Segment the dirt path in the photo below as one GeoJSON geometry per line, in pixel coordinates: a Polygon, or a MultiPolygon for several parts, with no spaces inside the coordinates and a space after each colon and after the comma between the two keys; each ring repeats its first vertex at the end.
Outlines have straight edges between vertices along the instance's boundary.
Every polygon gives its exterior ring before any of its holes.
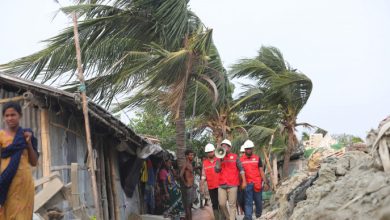
{"type": "Polygon", "coordinates": [[[193,215],[193,220],[214,220],[213,213],[213,212],[210,206],[207,206],[203,209],[199,209],[193,210],[192,217],[193,215]]]}
{"type": "MultiPolygon", "coordinates": [[[[192,210],[192,219],[195,220],[214,220],[212,208],[209,206],[207,206],[203,209],[198,209],[192,210]]],[[[169,220],[162,217],[162,216],[144,215],[142,217],[143,220],[169,220]]],[[[241,216],[237,216],[237,220],[242,220],[243,218],[243,216],[239,215],[241,216]]]]}

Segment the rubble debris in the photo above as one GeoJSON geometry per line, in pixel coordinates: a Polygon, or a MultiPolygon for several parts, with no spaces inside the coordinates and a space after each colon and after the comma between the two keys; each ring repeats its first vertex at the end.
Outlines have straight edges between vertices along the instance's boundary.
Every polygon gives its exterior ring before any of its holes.
{"type": "Polygon", "coordinates": [[[347,146],[345,150],[348,151],[361,151],[367,153],[369,153],[369,148],[366,143],[354,143],[352,144],[348,146],[347,146]]]}
{"type": "Polygon", "coordinates": [[[278,209],[271,211],[264,214],[259,218],[256,220],[273,220],[275,219],[278,212],[278,209]]]}
{"type": "MultiPolygon", "coordinates": [[[[270,202],[271,207],[278,207],[278,211],[274,219],[287,219],[292,212],[295,206],[295,203],[305,198],[304,194],[306,189],[310,186],[316,177],[311,175],[307,172],[300,172],[293,176],[288,180],[283,182],[276,192],[274,198],[273,196],[270,202]]],[[[267,212],[266,215],[270,215],[267,212]]]]}
{"type": "Polygon", "coordinates": [[[318,170],[320,167],[321,158],[321,154],[320,152],[317,152],[313,153],[310,157],[308,161],[308,168],[310,172],[314,172],[318,170]]]}
{"type": "Polygon", "coordinates": [[[330,148],[331,149],[325,148],[319,148],[319,149],[312,153],[308,160],[308,168],[309,172],[315,172],[319,170],[322,159],[323,160],[330,157],[340,157],[344,155],[345,151],[345,149],[337,150],[337,151],[330,148]]]}
{"type": "Polygon", "coordinates": [[[310,220],[315,219],[328,220],[338,219],[342,220],[353,219],[361,220],[372,219],[390,220],[390,174],[390,116],[381,122],[377,130],[371,130],[368,134],[366,143],[359,143],[350,145],[344,150],[335,151],[331,152],[333,149],[320,149],[313,153],[308,161],[308,172],[299,173],[281,184],[274,197],[271,206],[272,210],[264,213],[260,219],[275,220],[310,220]],[[308,175],[318,173],[318,178],[308,175]]]}
{"type": "Polygon", "coordinates": [[[49,220],[62,220],[64,216],[64,214],[61,209],[58,208],[58,207],[54,207],[47,210],[47,216],[49,220]]]}
{"type": "Polygon", "coordinates": [[[369,155],[359,151],[354,151],[345,153],[344,157],[334,160],[324,160],[320,170],[318,179],[314,182],[313,186],[306,190],[307,199],[300,202],[296,205],[290,218],[294,220],[317,219],[379,219],[380,217],[377,210],[387,207],[390,202],[390,177],[384,172],[375,168],[373,158],[369,155]]]}
{"type": "Polygon", "coordinates": [[[390,172],[390,155],[389,151],[390,145],[390,116],[385,119],[379,124],[378,130],[371,130],[368,135],[367,138],[371,143],[370,143],[372,147],[371,154],[373,155],[378,166],[383,168],[385,172],[390,172]]]}
{"type": "Polygon", "coordinates": [[[333,155],[322,159],[321,166],[318,172],[318,177],[314,175],[310,175],[311,172],[303,172],[299,173],[282,183],[271,200],[271,210],[264,213],[261,219],[274,220],[282,220],[289,219],[294,220],[329,219],[386,219],[390,213],[386,212],[390,203],[390,176],[374,165],[374,157],[361,151],[351,151],[339,156],[333,155]]]}

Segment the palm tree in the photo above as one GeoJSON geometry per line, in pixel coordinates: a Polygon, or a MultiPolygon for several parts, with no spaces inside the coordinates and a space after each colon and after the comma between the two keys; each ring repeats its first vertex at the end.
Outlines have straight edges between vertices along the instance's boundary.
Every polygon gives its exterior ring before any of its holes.
{"type": "Polygon", "coordinates": [[[296,127],[302,125],[309,125],[306,123],[297,123],[297,117],[309,98],[312,90],[312,81],[305,75],[292,68],[284,59],[282,54],[276,47],[268,47],[262,46],[257,57],[250,59],[244,59],[232,66],[231,73],[232,77],[247,77],[255,81],[255,85],[248,85],[245,93],[249,97],[243,107],[248,110],[255,109],[266,109],[270,111],[250,115],[245,118],[248,123],[261,124],[267,127],[279,127],[280,131],[287,135],[287,148],[284,154],[283,176],[287,177],[290,158],[292,151],[296,148],[298,141],[294,131],[296,127]]]}
{"type": "Polygon", "coordinates": [[[302,141],[308,141],[310,139],[310,135],[306,132],[303,132],[302,135],[302,139],[301,137],[302,141]]]}
{"type": "MultiPolygon", "coordinates": [[[[174,117],[176,124],[176,140],[179,162],[180,166],[184,160],[185,142],[185,112],[187,93],[197,85],[209,89],[207,96],[211,92],[213,97],[217,98],[217,88],[220,80],[219,71],[222,67],[217,50],[212,42],[212,30],[205,29],[199,18],[187,8],[187,0],[135,0],[131,1],[117,0],[107,4],[98,4],[105,1],[93,1],[89,4],[80,4],[60,9],[67,14],[76,10],[82,19],[79,23],[80,42],[82,51],[83,65],[87,78],[86,83],[88,96],[109,107],[116,96],[125,97],[119,108],[133,106],[142,101],[143,97],[167,107],[174,117]]],[[[47,40],[48,46],[44,49],[31,55],[0,66],[6,72],[13,74],[20,74],[27,78],[44,82],[60,79],[64,81],[64,76],[69,77],[68,85],[70,90],[77,88],[78,83],[72,83],[76,69],[75,55],[72,29],[68,28],[58,35],[47,40]]]]}
{"type": "Polygon", "coordinates": [[[196,135],[201,135],[206,129],[210,129],[217,145],[221,143],[224,138],[230,138],[231,134],[232,126],[233,122],[239,120],[232,107],[232,93],[235,86],[228,81],[228,77],[225,70],[223,70],[222,74],[226,83],[218,89],[219,98],[215,104],[213,104],[211,99],[209,98],[198,101],[199,97],[194,97],[193,110],[193,116],[197,116],[189,121],[192,123],[193,128],[192,132],[196,135]],[[199,111],[205,108],[208,110],[200,112],[199,111]]]}
{"type": "Polygon", "coordinates": [[[241,96],[234,100],[232,96],[234,90],[234,86],[228,79],[228,75],[224,73],[224,84],[218,88],[219,99],[216,104],[212,104],[210,99],[201,100],[202,105],[196,109],[207,109],[206,111],[196,112],[197,117],[192,120],[195,134],[198,135],[202,134],[206,129],[210,129],[216,144],[219,145],[225,138],[232,140],[239,136],[240,137],[238,141],[234,143],[234,151],[246,138],[252,138],[251,133],[255,134],[257,140],[262,139],[262,143],[271,135],[275,132],[274,129],[263,127],[260,125],[246,123],[242,119],[249,115],[264,112],[268,112],[268,110],[260,109],[254,109],[247,111],[241,106],[246,104],[249,97],[245,95],[241,96]]]}
{"type": "MultiPolygon", "coordinates": [[[[176,126],[176,141],[179,164],[180,166],[184,160],[184,156],[186,137],[186,129],[185,124],[186,112],[187,94],[191,94],[196,85],[209,92],[200,94],[201,98],[208,96],[211,92],[214,102],[218,99],[218,86],[215,81],[219,73],[214,71],[213,64],[207,60],[210,54],[211,40],[211,31],[209,30],[203,33],[197,33],[189,37],[185,47],[177,51],[172,52],[165,50],[157,45],[152,45],[151,51],[146,55],[151,62],[156,64],[152,65],[147,62],[140,64],[140,69],[148,68],[148,77],[151,77],[146,82],[138,87],[140,91],[133,96],[130,96],[123,101],[118,108],[133,107],[143,104],[157,103],[166,107],[175,120],[176,126]]],[[[220,81],[217,83],[224,83],[220,81]]]]}

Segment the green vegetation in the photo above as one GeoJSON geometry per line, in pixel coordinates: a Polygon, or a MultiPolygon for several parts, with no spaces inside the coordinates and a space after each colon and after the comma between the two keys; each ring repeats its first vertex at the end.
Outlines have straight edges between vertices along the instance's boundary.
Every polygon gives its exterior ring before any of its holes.
{"type": "Polygon", "coordinates": [[[304,151],[304,157],[307,159],[310,157],[315,150],[315,148],[310,148],[312,149],[308,149],[304,151]]]}
{"type": "Polygon", "coordinates": [[[237,78],[246,77],[254,81],[255,85],[247,85],[247,89],[243,94],[242,108],[248,111],[269,110],[266,112],[262,111],[249,114],[245,117],[247,123],[257,125],[261,125],[270,128],[279,128],[280,132],[286,134],[287,138],[287,148],[284,153],[284,160],[283,173],[288,173],[288,168],[290,157],[298,142],[295,132],[296,127],[302,125],[307,125],[307,123],[297,123],[297,117],[309,98],[312,90],[312,82],[307,76],[292,67],[285,61],[281,52],[276,47],[267,47],[263,46],[260,49],[257,57],[250,59],[244,59],[233,65],[231,75],[237,78]]]}
{"type": "Polygon", "coordinates": [[[338,144],[331,145],[331,148],[335,150],[339,150],[345,147],[342,143],[338,143],[338,144]]]}
{"type": "Polygon", "coordinates": [[[357,143],[364,142],[360,137],[349,134],[337,134],[332,136],[336,141],[337,139],[338,144],[342,144],[343,146],[347,146],[353,144],[353,143],[357,143]]]}
{"type": "Polygon", "coordinates": [[[148,108],[144,108],[143,111],[136,112],[135,118],[131,120],[129,125],[137,134],[144,135],[154,137],[158,139],[163,147],[167,149],[176,150],[175,143],[175,127],[173,123],[167,119],[169,118],[165,116],[162,113],[155,109],[148,108]]]}

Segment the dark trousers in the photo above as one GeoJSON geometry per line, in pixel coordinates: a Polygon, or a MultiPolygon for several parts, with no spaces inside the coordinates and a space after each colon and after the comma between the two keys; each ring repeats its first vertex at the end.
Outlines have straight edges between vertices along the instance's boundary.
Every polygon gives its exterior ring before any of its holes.
{"type": "Polygon", "coordinates": [[[219,209],[218,194],[218,188],[214,188],[216,189],[209,189],[209,193],[211,200],[213,210],[217,210],[219,209]]]}
{"type": "Polygon", "coordinates": [[[243,190],[240,188],[239,190],[238,188],[237,198],[237,202],[240,208],[243,210],[245,209],[245,190],[243,190]]]}
{"type": "Polygon", "coordinates": [[[262,213],[262,191],[258,192],[255,192],[253,183],[249,183],[245,189],[245,210],[244,208],[245,215],[244,220],[252,220],[253,208],[253,202],[255,202],[256,212],[255,211],[256,218],[260,217],[262,213]]]}

